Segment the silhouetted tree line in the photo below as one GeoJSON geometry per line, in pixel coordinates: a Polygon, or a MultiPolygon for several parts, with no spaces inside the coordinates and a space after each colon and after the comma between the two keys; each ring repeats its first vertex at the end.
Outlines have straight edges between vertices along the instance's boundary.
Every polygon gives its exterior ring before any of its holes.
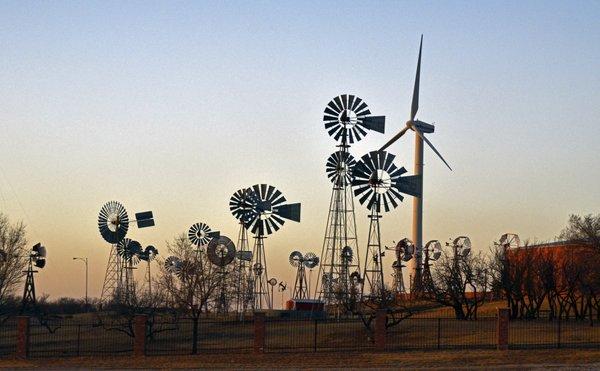
{"type": "Polygon", "coordinates": [[[493,291],[506,299],[512,318],[530,319],[547,315],[549,319],[560,318],[573,318],[581,320],[587,319],[591,322],[600,319],[600,215],[588,215],[583,217],[572,215],[567,226],[558,237],[561,240],[570,242],[563,248],[547,247],[531,247],[526,245],[520,248],[505,250],[500,247],[495,249],[491,266],[494,273],[493,291]]]}

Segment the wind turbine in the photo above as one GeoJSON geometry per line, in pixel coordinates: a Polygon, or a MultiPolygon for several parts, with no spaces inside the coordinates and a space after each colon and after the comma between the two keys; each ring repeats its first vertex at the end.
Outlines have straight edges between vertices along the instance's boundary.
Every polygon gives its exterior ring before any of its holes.
{"type": "MultiPolygon", "coordinates": [[[[405,134],[409,130],[415,131],[414,175],[419,175],[423,176],[423,141],[429,146],[451,171],[453,170],[439,152],[425,136],[425,134],[429,134],[434,132],[434,125],[415,119],[418,109],[419,99],[420,72],[423,35],[421,37],[416,75],[412,100],[410,119],[406,123],[405,127],[379,149],[383,151],[405,134]]],[[[413,208],[412,237],[415,247],[416,254],[414,259],[409,262],[409,272],[413,279],[414,285],[413,290],[419,290],[421,286],[421,264],[423,244],[422,235],[423,209],[423,181],[418,184],[420,196],[413,197],[413,208]]]]}

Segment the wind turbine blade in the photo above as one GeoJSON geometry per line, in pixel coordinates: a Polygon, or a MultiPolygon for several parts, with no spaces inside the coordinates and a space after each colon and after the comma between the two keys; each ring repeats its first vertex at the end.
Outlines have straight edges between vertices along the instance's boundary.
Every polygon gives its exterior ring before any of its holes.
{"type": "Polygon", "coordinates": [[[422,47],[423,35],[421,35],[421,39],[419,51],[418,61],[415,81],[412,101],[411,112],[411,121],[413,121],[415,117],[418,110],[419,102],[419,95],[420,75],[421,57],[422,47]]]}
{"type": "Polygon", "coordinates": [[[387,142],[386,144],[379,149],[379,151],[383,151],[396,141],[405,134],[405,133],[409,128],[409,126],[407,126],[404,128],[387,142]]]}
{"type": "Polygon", "coordinates": [[[437,155],[452,172],[452,169],[443,157],[439,152],[427,138],[422,134],[420,130],[413,125],[412,127],[416,134],[428,144],[428,145],[437,155]]]}

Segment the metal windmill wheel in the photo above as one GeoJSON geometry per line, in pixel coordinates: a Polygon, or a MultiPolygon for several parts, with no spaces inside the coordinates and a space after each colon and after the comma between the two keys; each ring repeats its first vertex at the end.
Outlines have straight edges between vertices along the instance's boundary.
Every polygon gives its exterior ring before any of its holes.
{"type": "Polygon", "coordinates": [[[220,267],[224,267],[232,262],[236,256],[236,251],[234,243],[228,237],[224,236],[220,236],[219,238],[215,238],[210,241],[207,248],[207,252],[209,261],[215,265],[220,267]]]}
{"type": "Polygon", "coordinates": [[[359,202],[364,205],[370,210],[375,206],[377,212],[381,211],[382,204],[386,213],[399,205],[396,200],[402,201],[404,198],[403,193],[415,196],[418,193],[421,176],[402,176],[407,170],[403,167],[398,167],[393,163],[395,155],[382,151],[373,151],[364,155],[354,168],[354,178],[353,183],[355,196],[359,197],[359,202]]]}
{"type": "Polygon", "coordinates": [[[139,254],[143,253],[142,248],[139,242],[128,238],[125,238],[117,244],[117,254],[125,261],[132,264],[136,265],[139,261],[139,254]]]}
{"type": "Polygon", "coordinates": [[[303,263],[304,259],[304,258],[301,252],[297,251],[293,251],[290,255],[289,257],[289,261],[290,265],[294,267],[298,267],[303,263]]]}
{"type": "Polygon", "coordinates": [[[518,248],[520,245],[520,239],[518,235],[516,234],[510,233],[506,233],[501,236],[499,243],[500,246],[506,249],[513,248],[518,248]]]}
{"type": "Polygon", "coordinates": [[[178,274],[179,271],[181,267],[181,261],[178,257],[174,256],[169,256],[165,261],[164,265],[167,272],[171,273],[172,274],[178,274]]]}
{"type": "Polygon", "coordinates": [[[275,232],[283,225],[286,219],[300,222],[300,213],[301,207],[299,203],[289,204],[285,204],[286,199],[281,192],[271,185],[263,184],[257,184],[252,187],[253,192],[257,197],[257,201],[254,207],[254,211],[256,215],[253,219],[249,227],[252,233],[259,235],[267,235],[275,232]]]}
{"type": "Polygon", "coordinates": [[[337,185],[342,186],[352,183],[352,175],[356,162],[353,156],[344,151],[336,151],[328,157],[326,164],[326,173],[331,182],[337,185]]]}
{"type": "Polygon", "coordinates": [[[434,240],[427,242],[424,249],[426,253],[430,260],[436,261],[437,260],[441,257],[442,251],[442,247],[441,243],[437,240],[434,240]]]}
{"type": "Polygon", "coordinates": [[[230,210],[235,218],[241,221],[242,223],[247,224],[251,223],[253,219],[257,217],[256,209],[259,199],[256,195],[251,188],[245,188],[237,191],[231,196],[229,204],[230,210]]]}
{"type": "Polygon", "coordinates": [[[371,113],[366,103],[360,98],[353,95],[345,95],[334,97],[325,108],[323,121],[328,134],[338,141],[351,144],[362,139],[367,134],[367,130],[373,130],[384,134],[385,122],[385,116],[370,116],[371,113]]]}
{"type": "Polygon", "coordinates": [[[220,231],[212,231],[208,225],[204,223],[196,223],[189,228],[188,235],[189,240],[194,246],[199,247],[203,246],[207,244],[214,238],[218,238],[220,235],[220,231]]]}
{"type": "Polygon", "coordinates": [[[108,242],[112,244],[116,244],[126,236],[129,226],[129,218],[126,210],[122,204],[116,201],[110,201],[103,205],[99,213],[98,220],[98,226],[101,236],[108,242]]]}
{"type": "Polygon", "coordinates": [[[405,238],[398,242],[395,248],[396,256],[397,261],[402,261],[406,262],[412,259],[415,253],[415,248],[413,242],[407,238],[405,238]]]}
{"type": "Polygon", "coordinates": [[[320,259],[313,253],[309,252],[305,254],[303,263],[307,268],[312,269],[316,267],[319,263],[320,259]]]}

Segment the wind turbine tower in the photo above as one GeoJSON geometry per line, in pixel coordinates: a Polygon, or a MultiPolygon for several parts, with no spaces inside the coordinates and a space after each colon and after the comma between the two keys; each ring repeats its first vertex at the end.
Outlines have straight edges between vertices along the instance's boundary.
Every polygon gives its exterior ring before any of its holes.
{"type": "MultiPolygon", "coordinates": [[[[434,132],[434,125],[415,119],[419,106],[419,93],[421,60],[423,36],[421,34],[421,38],[412,101],[410,118],[406,123],[405,127],[380,148],[380,151],[384,151],[401,137],[409,130],[415,131],[414,173],[414,175],[418,175],[423,176],[423,162],[424,156],[423,141],[429,146],[451,171],[452,170],[450,166],[430,141],[426,138],[425,134],[430,134],[434,132]]],[[[423,237],[423,181],[419,185],[418,196],[414,197],[413,202],[412,237],[415,248],[415,258],[410,261],[408,265],[410,275],[412,278],[412,291],[421,291],[422,267],[423,237]]]]}

